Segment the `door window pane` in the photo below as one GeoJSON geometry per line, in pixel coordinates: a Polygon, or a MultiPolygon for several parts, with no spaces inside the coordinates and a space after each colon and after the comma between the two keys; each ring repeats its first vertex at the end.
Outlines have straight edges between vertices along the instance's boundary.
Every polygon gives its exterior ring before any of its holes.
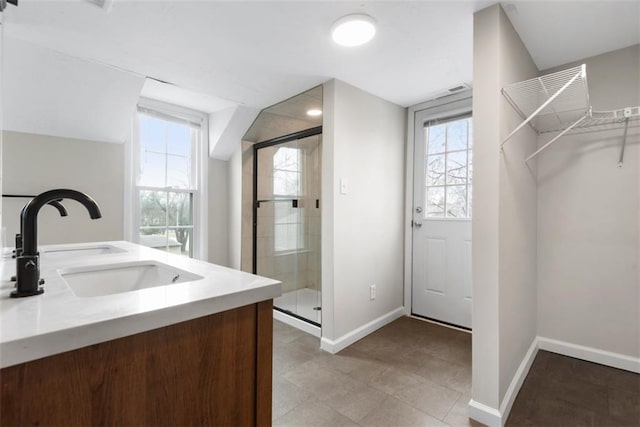
{"type": "Polygon", "coordinates": [[[433,155],[427,157],[426,177],[426,186],[443,185],[445,182],[445,155],[444,154],[440,155],[433,155]]]}
{"type": "Polygon", "coordinates": [[[426,204],[425,217],[443,217],[445,210],[445,187],[431,187],[427,188],[426,195],[426,204]]]}
{"type": "Polygon", "coordinates": [[[447,157],[447,161],[446,170],[447,168],[446,184],[466,184],[467,176],[467,151],[448,153],[447,157]]]}
{"type": "Polygon", "coordinates": [[[471,189],[472,161],[471,140],[472,121],[471,116],[438,124],[425,124],[426,151],[425,186],[426,208],[424,214],[426,218],[432,217],[439,218],[470,218],[471,208],[471,202],[470,193],[471,189]]]}
{"type": "Polygon", "coordinates": [[[453,218],[467,218],[467,209],[466,186],[448,186],[446,189],[446,216],[453,218]]]}
{"type": "Polygon", "coordinates": [[[447,124],[447,151],[466,150],[467,148],[467,120],[458,120],[447,124]]]}

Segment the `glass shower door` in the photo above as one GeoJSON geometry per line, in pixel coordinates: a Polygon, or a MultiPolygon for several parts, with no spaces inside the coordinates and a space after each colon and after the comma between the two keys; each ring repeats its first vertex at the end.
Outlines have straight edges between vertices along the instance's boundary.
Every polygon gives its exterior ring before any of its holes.
{"type": "Polygon", "coordinates": [[[282,281],[282,295],[274,300],[274,308],[319,325],[321,321],[321,304],[320,283],[318,275],[320,262],[313,259],[316,253],[319,259],[319,247],[314,251],[319,241],[319,233],[314,233],[314,223],[319,224],[319,192],[314,191],[314,184],[320,180],[309,175],[319,168],[313,168],[313,149],[317,148],[320,136],[314,136],[257,149],[257,187],[256,270],[257,274],[282,281]]]}

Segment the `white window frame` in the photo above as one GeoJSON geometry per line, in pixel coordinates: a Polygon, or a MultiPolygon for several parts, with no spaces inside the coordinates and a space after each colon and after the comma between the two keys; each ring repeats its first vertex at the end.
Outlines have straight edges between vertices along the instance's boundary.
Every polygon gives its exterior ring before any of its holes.
{"type": "MultiPolygon", "coordinates": [[[[136,181],[137,173],[140,160],[139,139],[139,122],[138,117],[139,109],[150,110],[174,119],[200,124],[200,137],[194,150],[195,180],[195,188],[193,199],[193,258],[206,261],[208,256],[208,185],[208,145],[209,137],[208,114],[155,100],[141,98],[132,118],[131,135],[125,142],[124,236],[126,240],[139,244],[140,211],[136,181]]],[[[166,189],[171,192],[193,192],[190,190],[166,189]]]]}

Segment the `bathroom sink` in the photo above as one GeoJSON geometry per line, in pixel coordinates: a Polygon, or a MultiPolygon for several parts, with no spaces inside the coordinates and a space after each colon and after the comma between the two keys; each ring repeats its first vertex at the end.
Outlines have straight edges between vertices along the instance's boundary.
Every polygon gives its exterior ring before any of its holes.
{"type": "Polygon", "coordinates": [[[79,257],[122,253],[126,252],[126,250],[110,245],[98,245],[94,246],[90,246],[71,248],[42,249],[41,254],[44,261],[53,261],[67,259],[71,259],[79,257]]]}
{"type": "Polygon", "coordinates": [[[94,266],[87,266],[64,269],[58,271],[75,295],[79,297],[94,297],[129,292],[143,289],[204,279],[203,277],[156,261],[137,261],[132,262],[94,266]]]}

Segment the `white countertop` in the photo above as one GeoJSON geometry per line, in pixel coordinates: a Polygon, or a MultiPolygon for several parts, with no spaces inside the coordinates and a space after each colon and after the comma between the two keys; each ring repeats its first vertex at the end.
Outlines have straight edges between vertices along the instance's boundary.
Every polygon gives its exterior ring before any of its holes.
{"type": "Polygon", "coordinates": [[[123,241],[113,242],[96,242],[81,244],[40,246],[41,278],[45,279],[43,295],[13,299],[8,296],[15,286],[9,279],[15,272],[15,259],[4,257],[0,266],[0,368],[119,338],[274,298],[281,294],[280,282],[220,266],[160,251],[123,241]],[[100,265],[147,260],[157,261],[202,276],[201,280],[173,284],[102,296],[88,297],[76,297],[58,271],[76,267],[100,265]],[[46,251],[111,246],[125,251],[101,255],[63,256],[48,256],[46,251]]]}

